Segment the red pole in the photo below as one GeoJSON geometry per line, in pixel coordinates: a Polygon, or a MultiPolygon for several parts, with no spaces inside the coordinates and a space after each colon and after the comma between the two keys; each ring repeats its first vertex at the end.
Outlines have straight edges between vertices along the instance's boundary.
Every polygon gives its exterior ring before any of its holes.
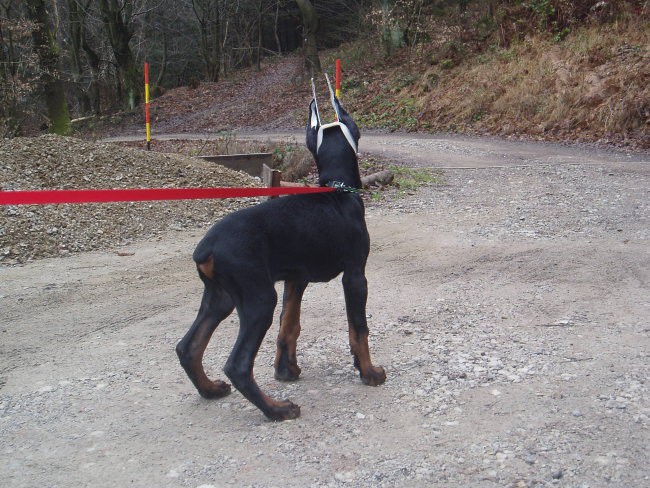
{"type": "Polygon", "coordinates": [[[337,98],[341,97],[340,96],[341,80],[341,61],[340,59],[336,59],[335,66],[335,93],[337,98]]]}
{"type": "Polygon", "coordinates": [[[150,142],[151,136],[150,121],[149,98],[149,63],[145,61],[144,65],[145,91],[145,114],[146,136],[146,144],[147,150],[150,150],[150,142]]]}

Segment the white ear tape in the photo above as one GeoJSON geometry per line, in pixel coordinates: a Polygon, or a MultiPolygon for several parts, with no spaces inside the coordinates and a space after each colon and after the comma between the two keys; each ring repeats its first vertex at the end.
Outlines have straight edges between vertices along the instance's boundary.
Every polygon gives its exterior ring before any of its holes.
{"type": "Polygon", "coordinates": [[[336,115],[337,121],[340,121],[340,115],[338,106],[336,102],[335,95],[334,91],[333,90],[328,76],[326,72],[325,75],[330,94],[330,100],[335,111],[336,115]]]}
{"type": "Polygon", "coordinates": [[[334,122],[319,127],[317,137],[317,148],[316,152],[318,152],[323,140],[323,134],[325,130],[331,129],[335,127],[339,128],[345,137],[347,141],[356,154],[358,150],[355,140],[350,131],[346,125],[340,122],[334,122]]]}
{"type": "Polygon", "coordinates": [[[317,147],[316,152],[318,152],[323,141],[323,134],[325,130],[331,129],[337,127],[341,130],[347,141],[356,154],[358,150],[356,142],[349,129],[346,125],[341,122],[339,107],[336,101],[335,94],[332,88],[328,75],[326,73],[325,75],[330,95],[330,100],[335,111],[337,121],[323,125],[321,123],[316,96],[316,91],[313,77],[311,80],[314,108],[311,112],[310,119],[310,127],[314,128],[318,127],[317,142],[317,147]]]}
{"type": "Polygon", "coordinates": [[[311,79],[312,93],[314,102],[314,106],[315,110],[312,112],[310,125],[313,129],[321,125],[320,117],[318,108],[315,85],[312,77],[311,79]]]}

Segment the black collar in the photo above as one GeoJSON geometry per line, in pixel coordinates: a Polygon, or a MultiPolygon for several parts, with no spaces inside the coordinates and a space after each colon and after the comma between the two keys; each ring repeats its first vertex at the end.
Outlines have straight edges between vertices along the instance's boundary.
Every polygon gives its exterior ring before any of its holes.
{"type": "Polygon", "coordinates": [[[339,181],[328,181],[325,186],[333,188],[338,192],[357,193],[359,192],[359,189],[354,187],[348,186],[344,183],[339,181]]]}

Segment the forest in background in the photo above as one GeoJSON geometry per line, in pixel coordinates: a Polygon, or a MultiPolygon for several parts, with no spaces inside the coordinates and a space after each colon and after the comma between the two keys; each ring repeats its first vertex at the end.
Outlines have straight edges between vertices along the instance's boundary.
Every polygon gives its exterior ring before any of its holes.
{"type": "Polygon", "coordinates": [[[239,69],[259,69],[263,59],[298,52],[302,56],[305,76],[321,70],[322,50],[334,50],[346,65],[345,91],[355,96],[353,106],[364,126],[414,130],[487,131],[505,133],[577,133],[588,124],[600,125],[600,133],[627,133],[646,138],[650,116],[648,58],[648,2],[639,0],[598,1],[590,0],[291,0],[0,0],[0,136],[11,137],[39,129],[65,134],[71,131],[71,119],[135,110],[143,100],[142,66],[145,60],[152,66],[151,92],[154,97],[178,86],[198,86],[202,81],[215,83],[236,76],[239,69]]]}

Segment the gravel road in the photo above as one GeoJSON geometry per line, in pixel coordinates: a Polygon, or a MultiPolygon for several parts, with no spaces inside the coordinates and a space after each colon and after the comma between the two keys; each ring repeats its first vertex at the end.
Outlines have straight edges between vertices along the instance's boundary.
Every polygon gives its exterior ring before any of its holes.
{"type": "MultiPolygon", "coordinates": [[[[631,151],[618,151],[604,147],[550,143],[541,143],[499,139],[491,137],[470,137],[452,134],[387,133],[380,131],[364,131],[358,149],[363,153],[370,153],[390,160],[406,163],[409,167],[464,168],[508,167],[526,165],[555,164],[568,164],[642,163],[650,162],[649,152],[631,151]]],[[[260,131],[251,129],[233,130],[239,140],[267,141],[281,141],[292,140],[301,143],[304,139],[304,130],[260,131]]],[[[224,138],[223,133],[192,133],[182,132],[157,134],[154,139],[166,140],[181,139],[193,139],[206,140],[224,138]]],[[[142,135],[132,136],[115,136],[102,139],[107,142],[142,141],[142,135]]]]}
{"type": "MultiPolygon", "coordinates": [[[[402,164],[429,167],[442,180],[368,205],[367,218],[373,246],[368,266],[370,343],[374,362],[387,368],[387,384],[375,388],[363,386],[351,364],[340,280],[310,286],[305,294],[299,352],[301,380],[290,384],[274,381],[272,370],[277,319],[258,356],[255,378],[270,395],[300,403],[303,415],[295,421],[270,423],[237,392],[219,401],[201,399],[178,364],[173,348],[194,319],[202,290],[191,261],[191,251],[203,232],[192,228],[175,230],[154,241],[140,241],[120,248],[35,261],[22,266],[0,267],[0,485],[11,487],[139,487],[304,486],[405,487],[635,487],[648,486],[649,404],[650,155],[527,143],[378,135],[376,150],[402,164]]],[[[235,315],[220,325],[206,354],[206,370],[218,376],[237,334],[235,315]]],[[[368,137],[362,139],[362,151],[371,151],[368,137]]]]}

